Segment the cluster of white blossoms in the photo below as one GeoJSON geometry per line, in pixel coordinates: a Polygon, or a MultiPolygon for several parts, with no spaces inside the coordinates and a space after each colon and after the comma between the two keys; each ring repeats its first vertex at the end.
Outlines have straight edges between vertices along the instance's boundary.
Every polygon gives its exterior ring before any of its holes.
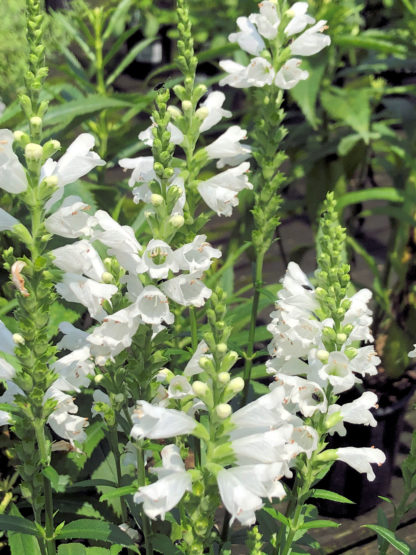
{"type": "MultiPolygon", "coordinates": [[[[245,130],[234,124],[209,145],[201,149],[196,155],[201,169],[211,160],[216,160],[218,169],[228,166],[232,167],[212,177],[198,183],[198,191],[208,207],[219,215],[231,216],[233,207],[238,205],[238,193],[244,189],[252,189],[253,185],[249,182],[247,173],[251,164],[246,161],[251,155],[251,148],[240,142],[247,138],[245,130]]],[[[152,195],[149,185],[153,180],[159,181],[153,168],[155,159],[151,155],[132,159],[126,158],[119,161],[120,167],[133,170],[128,184],[133,188],[134,201],[138,204],[141,200],[147,204],[158,202],[158,195],[152,195]]],[[[199,132],[208,131],[224,117],[231,118],[231,112],[222,108],[226,96],[221,91],[212,91],[200,105],[196,112],[196,116],[200,123],[199,132]]],[[[175,186],[180,189],[180,197],[173,208],[170,217],[180,221],[176,216],[183,216],[183,210],[186,200],[186,194],[183,179],[178,168],[171,178],[168,189],[175,186]]],[[[173,144],[181,146],[187,140],[179,127],[181,125],[182,113],[178,108],[171,106],[168,109],[177,125],[169,123],[167,128],[170,133],[170,140],[173,144]]],[[[139,138],[148,147],[153,146],[154,136],[152,131],[157,124],[153,123],[150,127],[139,134],[139,138]]],[[[184,112],[189,108],[185,103],[190,101],[184,101],[182,105],[184,112]]]]}
{"type": "MultiPolygon", "coordinates": [[[[269,373],[275,376],[275,387],[288,384],[296,384],[299,396],[308,398],[303,403],[310,402],[309,391],[313,391],[314,404],[303,410],[304,416],[312,416],[316,410],[329,416],[338,413],[338,421],[328,429],[329,433],[347,434],[343,422],[376,426],[376,421],[370,409],[377,407],[377,396],[371,392],[364,392],[358,399],[343,405],[329,404],[328,399],[333,395],[337,395],[351,389],[356,384],[362,381],[359,376],[372,375],[376,374],[380,360],[371,344],[359,347],[353,346],[362,342],[373,343],[370,327],[372,320],[371,311],[368,306],[372,293],[366,289],[362,289],[349,298],[344,297],[348,307],[341,323],[342,332],[335,333],[333,320],[329,318],[321,320],[317,315],[320,305],[317,291],[297,264],[290,262],[282,282],[283,287],[278,293],[276,311],[271,313],[272,321],[268,329],[274,336],[268,348],[272,358],[266,362],[269,373]],[[328,351],[324,343],[329,339],[336,344],[336,350],[328,351]]],[[[337,449],[338,460],[342,460],[360,472],[366,472],[369,480],[373,480],[375,476],[370,463],[382,464],[386,456],[378,449],[349,447],[337,449]]]]}
{"type": "MultiPolygon", "coordinates": [[[[219,492],[225,507],[232,516],[232,522],[236,519],[243,525],[255,524],[255,512],[263,506],[263,499],[282,499],[286,493],[280,480],[283,476],[291,477],[296,457],[303,452],[309,457],[318,445],[318,433],[311,427],[306,425],[296,413],[308,414],[304,407],[313,405],[313,389],[299,396],[296,384],[285,384],[233,413],[228,403],[220,403],[214,408],[219,419],[228,419],[228,426],[231,430],[218,448],[209,449],[205,465],[216,477],[219,492]],[[230,463],[224,463],[224,451],[230,463]]],[[[179,503],[186,491],[192,491],[193,470],[186,470],[177,445],[167,445],[162,450],[162,467],[150,468],[151,472],[158,475],[158,480],[148,485],[140,487],[134,498],[135,503],[143,503],[144,512],[151,518],[165,518],[165,514],[179,503]]],[[[202,424],[185,412],[140,401],[132,415],[133,425],[130,437],[140,440],[146,438],[154,440],[170,438],[185,434],[192,434],[205,440],[209,437],[208,431],[203,432],[202,424]]],[[[190,389],[183,392],[185,396],[200,399],[199,409],[204,411],[204,402],[210,394],[209,387],[206,383],[194,381],[190,389]]],[[[225,381],[226,400],[231,398],[245,386],[242,378],[230,379],[228,372],[221,372],[217,379],[225,381]]]]}
{"type": "Polygon", "coordinates": [[[259,13],[252,14],[248,17],[238,17],[237,22],[240,31],[229,35],[229,41],[238,43],[241,49],[254,56],[246,67],[231,60],[224,60],[220,62],[221,68],[229,74],[220,81],[220,85],[229,85],[237,88],[260,87],[273,84],[282,89],[291,89],[301,80],[307,79],[309,75],[307,71],[300,69],[301,59],[292,56],[310,56],[317,53],[330,44],[331,38],[323,33],[326,28],[326,21],[322,20],[315,23],[315,19],[306,13],[308,8],[307,2],[295,2],[288,11],[280,17],[278,13],[277,4],[272,1],[266,0],[259,3],[259,13]],[[290,55],[282,60],[281,55],[287,42],[290,55]],[[290,42],[288,40],[296,35],[300,35],[290,42]]]}
{"type": "MultiPolygon", "coordinates": [[[[82,443],[85,439],[86,419],[76,415],[78,408],[69,392],[78,391],[81,385],[87,385],[90,381],[85,377],[92,372],[93,365],[84,349],[79,349],[55,362],[53,368],[59,377],[45,393],[44,400],[52,399],[56,400],[56,407],[47,421],[56,434],[72,443],[76,441],[82,443]]],[[[74,182],[97,166],[106,164],[97,154],[91,151],[94,145],[93,136],[83,133],[72,144],[58,162],[54,162],[50,159],[46,160],[41,169],[41,180],[47,179],[51,187],[56,187],[56,191],[45,207],[45,212],[62,197],[64,186],[74,182]]],[[[12,149],[14,134],[9,130],[3,128],[0,132],[0,187],[10,193],[19,194],[27,190],[28,184],[25,169],[12,149]]],[[[1,321],[0,324],[0,350],[7,358],[0,356],[0,377],[6,384],[6,391],[0,398],[0,402],[12,404],[16,395],[24,395],[24,392],[13,382],[18,366],[18,362],[14,355],[15,344],[24,340],[19,334],[12,334],[1,321]]],[[[13,282],[23,295],[28,295],[21,272],[25,265],[24,261],[16,261],[11,270],[13,282]]],[[[12,230],[19,222],[5,211],[0,210],[0,230],[12,230]]],[[[43,154],[42,147],[28,143],[26,150],[33,153],[40,160],[43,154]]],[[[61,233],[60,221],[48,231],[72,238],[76,235],[61,233]]],[[[68,216],[78,225],[80,217],[76,215],[73,207],[69,207],[68,216]]],[[[3,410],[0,415],[2,425],[10,421],[10,414],[3,410]]],[[[85,207],[77,197],[81,212],[85,207]]],[[[65,206],[69,206],[67,200],[65,206]]]]}

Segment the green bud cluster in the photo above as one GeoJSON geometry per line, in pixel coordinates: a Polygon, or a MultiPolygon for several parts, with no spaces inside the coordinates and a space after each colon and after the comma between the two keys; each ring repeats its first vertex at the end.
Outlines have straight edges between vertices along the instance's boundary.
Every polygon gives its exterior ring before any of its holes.
{"type": "Polygon", "coordinates": [[[262,536],[257,525],[249,529],[247,532],[246,544],[249,551],[249,555],[263,555],[262,547],[263,545],[262,536]]]}
{"type": "Polygon", "coordinates": [[[350,281],[349,271],[351,267],[346,263],[345,242],[346,237],[345,230],[339,223],[337,208],[333,192],[327,194],[323,209],[318,235],[318,253],[317,258],[318,268],[315,274],[317,284],[316,295],[320,305],[319,318],[332,318],[335,323],[334,329],[326,328],[324,332],[329,340],[336,344],[343,344],[351,332],[351,326],[341,326],[341,322],[350,306],[350,301],[345,298],[350,281]]]}
{"type": "MultiPolygon", "coordinates": [[[[195,74],[198,61],[194,53],[194,42],[192,36],[192,27],[189,15],[189,10],[184,0],[178,0],[177,3],[178,29],[180,38],[177,42],[178,54],[176,61],[178,66],[184,77],[184,85],[188,101],[192,94],[194,86],[195,74]]],[[[184,110],[184,112],[186,107],[182,106],[184,110]]]]}

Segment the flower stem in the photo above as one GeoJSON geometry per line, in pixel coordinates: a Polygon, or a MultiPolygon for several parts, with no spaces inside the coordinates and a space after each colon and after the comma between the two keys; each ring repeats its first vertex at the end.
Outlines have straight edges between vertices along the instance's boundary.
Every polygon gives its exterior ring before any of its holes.
{"type": "Polygon", "coordinates": [[[261,252],[257,254],[255,265],[255,269],[253,282],[254,288],[254,293],[252,303],[251,316],[247,349],[245,358],[244,379],[245,383],[241,401],[241,407],[246,404],[248,395],[253,363],[256,323],[260,296],[263,283],[262,279],[263,273],[264,253],[261,252]]]}
{"type": "MultiPolygon", "coordinates": [[[[142,531],[144,536],[145,546],[145,551],[146,555],[153,555],[153,550],[151,540],[151,528],[150,523],[143,509],[141,510],[142,524],[142,531]]],[[[138,475],[139,487],[144,486],[145,484],[145,470],[144,453],[144,449],[140,447],[138,450],[137,462],[138,464],[138,475]]]]}
{"type": "MultiPolygon", "coordinates": [[[[117,483],[118,487],[122,487],[122,478],[120,458],[120,452],[118,446],[118,436],[116,426],[109,428],[109,444],[115,460],[116,471],[117,479],[117,483]]],[[[121,495],[120,500],[122,519],[123,523],[127,523],[128,516],[127,511],[126,504],[124,499],[121,495]]]]}

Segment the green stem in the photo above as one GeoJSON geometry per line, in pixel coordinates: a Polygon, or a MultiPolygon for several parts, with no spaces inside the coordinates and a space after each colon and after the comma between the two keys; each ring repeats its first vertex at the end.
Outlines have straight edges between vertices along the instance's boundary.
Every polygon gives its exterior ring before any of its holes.
{"type": "MultiPolygon", "coordinates": [[[[115,426],[109,429],[109,442],[115,461],[117,479],[117,483],[118,487],[122,487],[122,476],[121,469],[120,452],[118,446],[118,434],[115,426]]],[[[125,499],[122,497],[120,497],[120,501],[122,517],[122,522],[127,523],[128,516],[127,511],[125,499]]]]}
{"type": "MultiPolygon", "coordinates": [[[[145,551],[146,555],[153,555],[153,550],[151,540],[151,528],[149,520],[143,509],[141,511],[142,525],[142,529],[144,537],[145,545],[145,551]]],[[[137,459],[138,465],[138,475],[139,487],[144,486],[146,482],[145,470],[144,455],[144,449],[140,447],[138,450],[138,455],[137,459]]]]}
{"type": "MultiPolygon", "coordinates": [[[[45,539],[47,555],[56,555],[56,550],[54,535],[53,508],[53,503],[51,483],[47,477],[43,476],[44,499],[45,509],[45,527],[46,537],[45,539]]],[[[41,421],[35,423],[35,432],[40,455],[40,462],[42,470],[49,467],[50,456],[45,435],[44,423],[41,421]]]]}
{"type": "Polygon", "coordinates": [[[241,401],[241,407],[246,404],[248,395],[253,363],[254,346],[255,340],[256,322],[257,318],[260,295],[263,284],[262,277],[263,273],[264,253],[262,252],[257,253],[253,283],[254,287],[254,292],[252,304],[247,350],[245,358],[244,379],[245,383],[241,401]]]}
{"type": "Polygon", "coordinates": [[[190,322],[191,326],[192,351],[195,352],[197,348],[198,344],[197,329],[197,324],[196,313],[195,309],[192,305],[189,309],[190,322]]]}

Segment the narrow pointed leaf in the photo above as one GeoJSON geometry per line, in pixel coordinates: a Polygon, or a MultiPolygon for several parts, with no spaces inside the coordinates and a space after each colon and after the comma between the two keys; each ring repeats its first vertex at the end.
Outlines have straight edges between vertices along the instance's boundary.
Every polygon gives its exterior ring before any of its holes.
{"type": "Polygon", "coordinates": [[[387,541],[401,553],[404,555],[410,555],[410,547],[405,543],[397,539],[394,533],[390,530],[384,527],[376,525],[364,525],[364,527],[368,528],[374,531],[387,541]]]}

